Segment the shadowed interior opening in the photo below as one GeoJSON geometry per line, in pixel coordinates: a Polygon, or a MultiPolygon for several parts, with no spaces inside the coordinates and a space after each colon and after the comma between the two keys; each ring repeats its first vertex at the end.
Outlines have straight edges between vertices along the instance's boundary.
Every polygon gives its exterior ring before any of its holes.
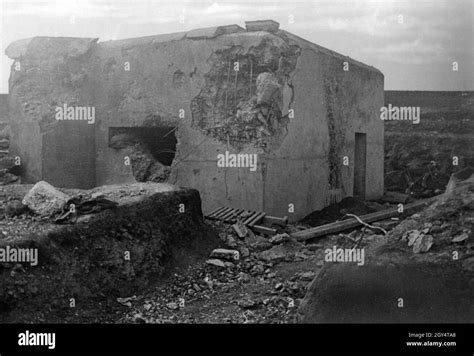
{"type": "Polygon", "coordinates": [[[109,130],[109,146],[113,148],[119,149],[138,145],[150,153],[155,160],[166,166],[171,166],[172,163],[175,156],[177,141],[175,133],[177,128],[173,126],[155,126],[153,127],[111,127],[109,130]]]}

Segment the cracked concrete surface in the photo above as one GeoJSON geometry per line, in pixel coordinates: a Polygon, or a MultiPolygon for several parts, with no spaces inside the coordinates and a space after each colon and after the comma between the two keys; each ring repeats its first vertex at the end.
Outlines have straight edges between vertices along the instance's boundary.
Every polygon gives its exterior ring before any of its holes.
{"type": "Polygon", "coordinates": [[[377,118],[383,102],[383,76],[378,70],[321,47],[273,26],[266,31],[250,24],[251,31],[235,25],[193,30],[188,32],[98,43],[96,39],[53,39],[41,37],[13,43],[7,51],[12,58],[21,61],[24,71],[12,74],[10,81],[12,130],[12,152],[23,158],[26,182],[45,180],[56,186],[88,188],[99,185],[149,180],[162,181],[198,189],[201,193],[204,213],[223,205],[265,211],[270,214],[295,220],[351,194],[353,189],[353,166],[341,166],[342,156],[354,157],[354,132],[367,133],[367,170],[373,173],[366,178],[367,198],[376,198],[383,193],[383,122],[377,118]],[[176,152],[170,167],[163,168],[152,161],[145,148],[114,148],[109,146],[110,130],[115,127],[150,128],[175,126],[176,152]],[[63,104],[95,107],[96,125],[86,125],[82,122],[57,122],[52,115],[54,107],[63,104]],[[257,170],[217,167],[217,155],[227,152],[258,154],[257,170]],[[351,71],[344,72],[341,65],[347,61],[351,71]],[[296,205],[295,213],[288,213],[289,203],[296,205]],[[132,156],[132,165],[123,164],[126,157],[132,156]]]}

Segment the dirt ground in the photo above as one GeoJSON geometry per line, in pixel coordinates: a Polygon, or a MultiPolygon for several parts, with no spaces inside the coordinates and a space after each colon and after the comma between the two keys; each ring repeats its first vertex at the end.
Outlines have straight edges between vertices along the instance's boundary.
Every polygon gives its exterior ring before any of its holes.
{"type": "MultiPolygon", "coordinates": [[[[323,268],[326,249],[359,247],[365,248],[368,254],[387,242],[387,237],[377,230],[359,228],[299,243],[289,237],[290,233],[298,230],[303,225],[317,225],[342,218],[345,213],[362,214],[386,208],[386,204],[358,201],[350,198],[332,206],[311,214],[300,223],[278,228],[278,237],[262,237],[250,233],[244,238],[239,238],[233,228],[229,225],[205,219],[206,228],[211,235],[205,248],[176,255],[162,276],[151,280],[147,287],[119,297],[102,294],[86,301],[78,301],[76,307],[60,306],[58,301],[51,301],[51,305],[22,307],[9,318],[7,322],[61,323],[296,323],[297,311],[311,283],[323,268]],[[210,252],[217,247],[239,252],[239,260],[220,258],[221,264],[209,264],[210,252]]],[[[469,230],[467,239],[460,244],[472,253],[472,217],[466,217],[465,212],[457,207],[440,210],[435,219],[430,215],[434,227],[440,225],[449,242],[439,238],[433,230],[435,244],[432,250],[447,249],[459,244],[451,242],[452,237],[469,230]],[[462,225],[459,219],[462,215],[462,225]]],[[[415,216],[419,221],[420,213],[409,219],[398,221],[398,228],[392,220],[389,225],[394,230],[388,235],[401,238],[401,228],[404,232],[415,216]]],[[[3,219],[3,223],[16,225],[24,218],[20,217],[3,219]]],[[[417,225],[412,227],[423,229],[417,225]]]]}

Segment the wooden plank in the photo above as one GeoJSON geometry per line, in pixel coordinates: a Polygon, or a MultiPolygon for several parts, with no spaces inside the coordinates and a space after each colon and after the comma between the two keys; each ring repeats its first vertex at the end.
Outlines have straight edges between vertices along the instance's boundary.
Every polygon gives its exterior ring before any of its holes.
{"type": "Polygon", "coordinates": [[[262,219],[263,219],[263,217],[267,214],[263,212],[261,212],[256,216],[249,222],[248,223],[247,225],[251,227],[253,226],[262,219]]]}
{"type": "Polygon", "coordinates": [[[225,215],[229,213],[232,209],[232,208],[227,207],[218,214],[215,217],[220,220],[225,215]]]}
{"type": "Polygon", "coordinates": [[[282,218],[278,217],[270,216],[266,215],[264,218],[264,223],[273,224],[275,224],[284,227],[286,226],[288,221],[288,217],[286,216],[282,218]]]}
{"type": "Polygon", "coordinates": [[[253,225],[251,228],[253,231],[259,233],[272,236],[276,234],[277,232],[277,230],[263,226],[259,225],[253,225]]]}
{"type": "Polygon", "coordinates": [[[224,207],[220,207],[216,209],[206,216],[207,218],[211,218],[215,215],[217,214],[224,209],[226,208],[224,207]]]}
{"type": "Polygon", "coordinates": [[[220,219],[224,221],[230,217],[234,212],[235,211],[232,207],[228,212],[220,216],[220,219]]]}
{"type": "Polygon", "coordinates": [[[247,224],[252,221],[258,214],[261,214],[258,212],[252,212],[252,213],[244,222],[245,225],[249,225],[247,224]]]}
{"type": "MultiPolygon", "coordinates": [[[[355,218],[351,218],[346,220],[345,220],[323,225],[305,230],[297,232],[291,234],[296,240],[301,241],[307,240],[312,238],[319,237],[349,229],[359,226],[360,224],[355,218]]],[[[398,213],[398,207],[392,208],[361,216],[360,217],[361,220],[367,223],[382,220],[404,214],[409,214],[421,209],[433,201],[437,197],[433,197],[425,200],[405,205],[404,210],[402,214],[398,213]]]]}
{"type": "Polygon", "coordinates": [[[225,221],[225,222],[234,223],[236,222],[238,217],[240,214],[244,209],[240,209],[238,210],[234,210],[233,214],[230,215],[225,221]]]}

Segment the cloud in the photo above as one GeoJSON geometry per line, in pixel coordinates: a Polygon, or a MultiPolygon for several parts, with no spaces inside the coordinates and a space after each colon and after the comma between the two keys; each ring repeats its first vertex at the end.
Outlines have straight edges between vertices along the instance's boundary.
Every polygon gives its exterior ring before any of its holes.
{"type": "Polygon", "coordinates": [[[389,62],[406,63],[417,64],[434,62],[447,61],[448,53],[445,49],[443,44],[439,42],[429,43],[424,42],[419,39],[414,40],[409,42],[393,43],[382,45],[376,47],[370,46],[361,49],[361,53],[389,62]]]}
{"type": "Polygon", "coordinates": [[[232,13],[240,10],[240,7],[237,5],[220,5],[216,3],[213,3],[213,4],[205,8],[202,12],[203,14],[210,15],[232,13]]]}
{"type": "MultiPolygon", "coordinates": [[[[447,61],[459,60],[468,63],[474,54],[472,23],[474,3],[470,0],[438,0],[434,2],[402,0],[197,0],[0,0],[2,6],[1,53],[8,44],[15,40],[39,35],[48,36],[98,37],[102,40],[138,37],[165,33],[186,31],[197,28],[229,24],[244,25],[244,20],[273,19],[280,22],[282,28],[308,40],[367,63],[387,68],[386,78],[395,78],[400,72],[407,73],[412,66],[422,64],[430,65],[447,61]],[[184,23],[180,23],[180,15],[184,15],[184,23]],[[290,14],[294,19],[294,23],[289,22],[290,14]],[[403,23],[399,23],[399,16],[403,16],[403,23]],[[71,23],[71,17],[78,20],[71,23]]],[[[9,67],[5,59],[1,69],[4,78],[8,77],[9,67]]],[[[426,78],[420,77],[418,81],[423,84],[426,78]]],[[[5,87],[6,79],[0,85],[5,87]]]]}

